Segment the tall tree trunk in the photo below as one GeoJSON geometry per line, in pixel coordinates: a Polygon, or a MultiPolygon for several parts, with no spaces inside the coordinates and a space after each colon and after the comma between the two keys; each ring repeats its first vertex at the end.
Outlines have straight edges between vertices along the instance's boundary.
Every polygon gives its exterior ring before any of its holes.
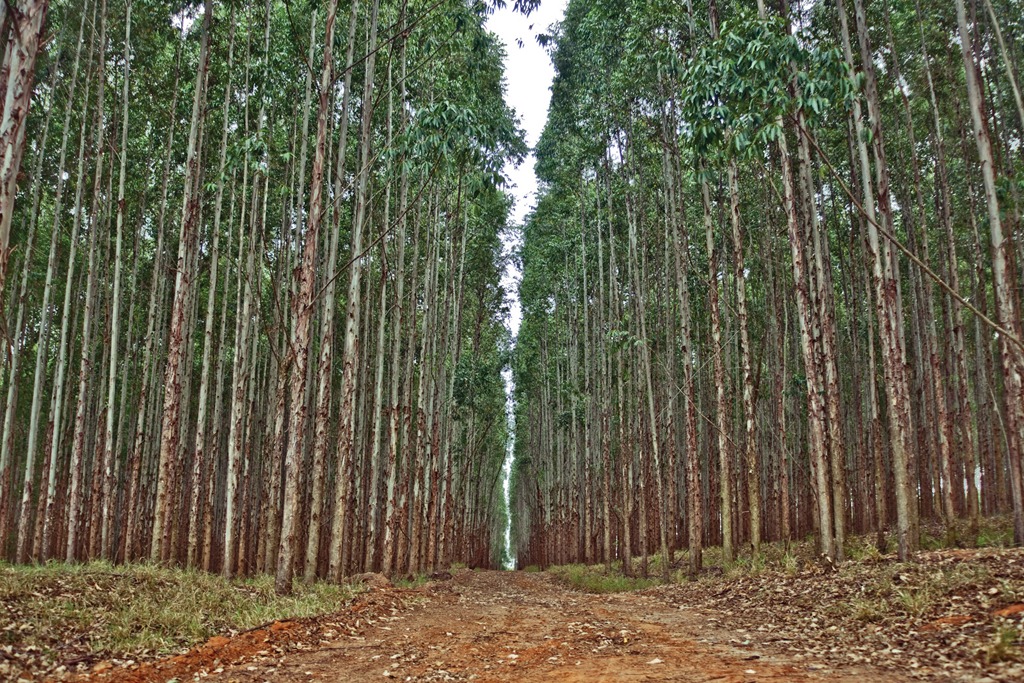
{"type": "Polygon", "coordinates": [[[116,208],[116,228],[110,340],[110,361],[108,369],[106,405],[106,435],[103,457],[101,554],[107,560],[113,556],[110,541],[113,518],[115,438],[114,429],[117,372],[119,359],[121,270],[128,149],[131,33],[131,21],[132,1],[127,0],[126,6],[124,47],[125,61],[123,81],[120,162],[116,208]]]}
{"type": "Polygon", "coordinates": [[[19,173],[25,145],[28,115],[32,96],[36,59],[43,37],[49,0],[15,0],[15,4],[8,9],[9,16],[4,17],[3,28],[13,35],[3,35],[5,45],[0,86],[3,97],[0,113],[0,293],[5,289],[6,273],[11,250],[9,244],[19,173]]]}
{"type": "Polygon", "coordinates": [[[801,230],[798,225],[795,190],[786,136],[781,136],[779,142],[783,189],[783,201],[786,215],[800,330],[801,348],[803,354],[807,381],[809,452],[816,496],[821,550],[830,557],[834,550],[832,517],[829,502],[828,474],[825,456],[825,407],[821,392],[821,376],[818,364],[818,351],[812,340],[812,304],[808,289],[807,270],[801,230]]]}
{"type": "Polygon", "coordinates": [[[305,400],[311,321],[315,305],[313,294],[316,277],[316,261],[319,232],[323,211],[322,191],[327,144],[330,89],[333,71],[333,41],[337,4],[337,0],[330,0],[325,21],[324,59],[320,82],[316,142],[310,185],[310,207],[301,262],[296,272],[299,279],[297,291],[292,302],[292,314],[296,325],[289,352],[292,356],[290,390],[291,410],[285,467],[285,492],[279,555],[275,578],[275,589],[278,594],[289,594],[291,590],[296,546],[295,533],[297,511],[299,500],[299,470],[306,427],[306,404],[305,400]]]}
{"type": "Polygon", "coordinates": [[[709,185],[705,180],[700,184],[709,268],[708,273],[708,292],[711,332],[711,350],[714,366],[714,380],[716,403],[716,418],[715,429],[717,436],[719,463],[719,495],[723,556],[724,562],[731,562],[734,556],[733,543],[732,492],[732,446],[729,433],[729,411],[726,394],[725,370],[723,361],[718,268],[715,246],[714,226],[709,185]]]}
{"type": "MultiPolygon", "coordinates": [[[[406,259],[405,246],[407,235],[407,217],[409,184],[408,173],[402,163],[399,182],[398,231],[396,238],[398,253],[398,260],[395,272],[395,293],[396,309],[392,316],[391,344],[388,470],[383,528],[384,534],[382,545],[382,570],[387,575],[391,575],[397,563],[395,559],[398,512],[398,478],[401,464],[407,461],[408,453],[399,461],[399,437],[402,407],[400,382],[401,378],[401,334],[405,312],[404,294],[406,259]]],[[[400,132],[404,132],[408,125],[408,112],[404,104],[406,100],[406,44],[403,40],[399,47],[400,73],[399,97],[400,111],[400,132]]],[[[411,317],[415,319],[415,310],[411,310],[411,317]]],[[[404,11],[400,21],[405,23],[404,11]]]]}
{"type": "MultiPolygon", "coordinates": [[[[205,317],[203,353],[194,446],[192,476],[192,488],[188,519],[189,528],[188,537],[187,564],[192,568],[200,565],[200,533],[203,515],[202,498],[203,486],[213,489],[214,481],[203,481],[207,470],[206,462],[211,451],[217,453],[217,442],[208,443],[208,411],[212,356],[214,348],[213,332],[217,291],[220,253],[219,237],[221,229],[224,189],[226,177],[227,144],[230,125],[229,114],[232,89],[232,73],[235,35],[234,12],[231,13],[228,43],[227,74],[222,109],[222,126],[216,192],[210,259],[210,272],[205,317]]],[[[228,291],[225,286],[224,299],[228,299],[228,291]]]]}
{"type": "Polygon", "coordinates": [[[323,291],[324,311],[321,323],[321,349],[318,370],[318,381],[315,416],[313,422],[313,465],[309,533],[307,540],[304,580],[311,583],[317,574],[323,524],[324,493],[326,486],[326,464],[330,422],[336,298],[337,265],[340,230],[341,210],[339,200],[345,179],[346,157],[348,138],[350,95],[359,2],[355,0],[352,4],[349,26],[338,145],[334,170],[334,201],[329,251],[327,258],[326,284],[323,291]]]}
{"type": "MultiPolygon", "coordinates": [[[[74,110],[74,98],[78,82],[87,8],[82,8],[71,81],[67,94],[67,102],[63,121],[57,181],[53,199],[54,207],[50,249],[41,305],[39,340],[37,347],[28,433],[26,439],[26,475],[25,490],[30,489],[28,474],[31,470],[37,448],[37,439],[43,394],[43,381],[47,363],[49,343],[49,328],[51,319],[50,302],[53,292],[54,273],[58,256],[58,236],[66,178],[66,156],[71,127],[71,117],[74,110]]],[[[23,489],[21,519],[19,526],[17,549],[19,563],[27,562],[29,554],[26,497],[23,489]]],[[[51,396],[57,397],[61,386],[55,383],[51,396]]],[[[54,466],[48,459],[47,472],[54,466]]],[[[72,235],[72,246],[77,239],[77,235],[72,235]]],[[[41,489],[39,493],[40,500],[45,500],[41,489]]],[[[48,477],[40,479],[40,488],[48,477]]],[[[74,267],[69,265],[69,279],[74,267]]],[[[83,121],[89,117],[83,114],[83,121]]]]}
{"type": "Polygon", "coordinates": [[[756,439],[754,395],[746,298],[746,270],[743,251],[743,241],[740,223],[739,191],[735,161],[729,161],[728,174],[734,265],[734,282],[736,289],[737,315],[740,334],[744,428],[744,461],[750,519],[750,541],[753,554],[757,555],[760,551],[761,534],[760,469],[756,439]]]}
{"type": "Polygon", "coordinates": [[[194,275],[189,268],[198,234],[200,191],[200,173],[199,162],[202,144],[200,132],[205,110],[210,34],[213,15],[212,0],[204,0],[204,15],[187,152],[181,224],[174,294],[171,315],[167,360],[164,376],[164,401],[160,443],[156,503],[150,553],[151,560],[155,562],[168,561],[171,553],[171,530],[173,526],[173,489],[178,485],[172,477],[180,464],[176,462],[181,433],[183,386],[182,368],[187,350],[184,346],[186,313],[193,286],[194,275]]]}
{"type": "Polygon", "coordinates": [[[92,330],[97,268],[96,258],[97,238],[100,231],[100,211],[99,204],[102,194],[102,177],[104,166],[105,143],[104,110],[106,43],[106,1],[100,2],[100,28],[97,67],[98,92],[94,141],[95,167],[92,202],[89,224],[89,260],[83,319],[78,394],[70,471],[71,476],[68,497],[67,537],[65,547],[65,561],[71,562],[79,558],[78,539],[82,524],[81,516],[84,460],[86,444],[86,416],[89,401],[88,388],[92,373],[92,355],[93,351],[92,330]]]}
{"type": "MultiPolygon", "coordinates": [[[[912,495],[908,467],[911,455],[910,436],[911,427],[904,348],[901,342],[902,316],[898,308],[896,283],[892,274],[891,251],[879,241],[879,224],[891,235],[893,226],[888,173],[881,136],[881,118],[871,50],[862,0],[854,0],[857,29],[864,73],[865,91],[876,165],[877,196],[871,193],[872,184],[866,139],[860,112],[859,101],[855,101],[853,113],[860,165],[868,236],[867,245],[872,264],[877,316],[879,325],[886,395],[888,400],[890,437],[896,496],[898,555],[905,562],[916,548],[916,501],[912,495]],[[881,223],[876,220],[875,197],[878,201],[878,213],[881,223]]],[[[842,0],[838,0],[847,62],[852,72],[852,54],[842,0]]]]}
{"type": "Polygon", "coordinates": [[[1002,220],[996,186],[993,154],[986,121],[976,65],[972,53],[973,38],[968,26],[964,0],[956,0],[957,19],[972,122],[981,170],[990,230],[990,242],[992,253],[992,275],[999,322],[1006,332],[999,335],[1000,356],[1002,364],[1007,426],[1008,455],[1014,522],[1014,545],[1024,544],[1024,488],[1022,484],[1021,455],[1020,449],[1024,443],[1024,394],[1022,390],[1022,376],[1024,365],[1020,343],[1020,323],[1013,294],[1011,277],[1007,274],[1008,240],[1003,234],[1002,220]],[[1007,335],[1019,335],[1013,340],[1007,335]]]}
{"type": "MultiPolygon", "coordinates": [[[[10,346],[13,350],[9,359],[7,402],[4,413],[2,441],[0,441],[0,544],[5,546],[10,530],[10,520],[9,489],[12,483],[11,470],[11,456],[14,438],[14,419],[17,407],[18,369],[28,331],[24,325],[28,299],[28,291],[40,215],[43,163],[45,159],[51,120],[55,107],[52,102],[46,114],[38,142],[35,163],[32,176],[32,206],[29,216],[28,235],[22,267],[22,276],[17,296],[17,308],[10,346]]],[[[22,527],[27,535],[32,510],[31,506],[34,478],[34,442],[26,454],[22,498],[18,527],[18,535],[14,555],[16,559],[20,556],[22,527]]],[[[48,311],[44,309],[39,326],[39,335],[37,341],[37,353],[48,346],[48,311]]],[[[59,69],[54,68],[49,86],[53,92],[59,69]]],[[[66,152],[68,127],[66,124],[62,141],[62,152],[66,152]]],[[[62,156],[59,177],[62,184],[64,176],[64,156],[62,156]]],[[[51,252],[56,241],[51,234],[51,252]]],[[[54,252],[48,263],[48,268],[52,267],[54,252]]],[[[77,61],[73,79],[77,80],[77,61]]],[[[35,390],[39,387],[34,387],[33,397],[35,401],[35,390]]]]}
{"type": "Polygon", "coordinates": [[[371,151],[373,104],[373,83],[377,52],[377,39],[379,0],[373,0],[370,11],[369,39],[365,69],[360,140],[360,161],[357,175],[356,208],[354,213],[351,242],[351,258],[343,355],[343,370],[341,384],[341,399],[338,426],[338,475],[336,479],[335,509],[332,528],[332,539],[330,553],[330,577],[337,582],[345,572],[342,561],[344,533],[344,514],[348,504],[345,494],[345,483],[348,473],[344,466],[353,460],[354,423],[355,373],[359,347],[358,331],[362,304],[360,299],[364,226],[366,219],[371,151]]]}
{"type": "MultiPolygon", "coordinates": [[[[60,338],[54,386],[55,399],[53,414],[54,429],[49,456],[49,477],[47,488],[42,545],[44,550],[43,559],[49,559],[49,551],[55,545],[53,536],[55,517],[57,462],[61,438],[62,412],[65,399],[65,376],[71,351],[69,337],[72,318],[71,307],[77,247],[81,222],[81,209],[83,198],[88,116],[92,79],[87,77],[83,100],[86,104],[86,111],[82,113],[79,135],[79,145],[76,175],[76,193],[65,287],[60,338]]],[[[95,46],[96,34],[94,27],[91,33],[89,51],[91,57],[95,46]]],[[[93,27],[98,5],[93,5],[93,27]]]]}

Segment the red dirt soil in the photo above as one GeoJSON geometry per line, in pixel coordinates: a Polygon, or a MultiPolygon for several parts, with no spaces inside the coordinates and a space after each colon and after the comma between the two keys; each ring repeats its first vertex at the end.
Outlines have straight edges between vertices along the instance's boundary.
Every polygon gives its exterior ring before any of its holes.
{"type": "Polygon", "coordinates": [[[79,680],[107,683],[204,680],[228,683],[260,683],[264,681],[478,681],[482,683],[522,681],[718,681],[728,683],[751,681],[862,681],[870,677],[876,683],[893,680],[879,671],[862,668],[833,669],[807,660],[788,659],[761,651],[707,625],[697,614],[641,594],[592,595],[569,590],[544,574],[460,570],[451,580],[434,582],[418,589],[378,588],[362,594],[347,610],[315,619],[280,622],[230,638],[217,637],[181,656],[122,670],[103,662],[79,680]]]}

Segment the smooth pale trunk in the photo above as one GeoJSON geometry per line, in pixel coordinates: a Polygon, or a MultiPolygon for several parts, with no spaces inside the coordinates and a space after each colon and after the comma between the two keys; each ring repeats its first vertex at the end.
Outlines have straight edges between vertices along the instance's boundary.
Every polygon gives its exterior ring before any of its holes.
{"type": "Polygon", "coordinates": [[[111,559],[110,537],[113,524],[114,468],[114,425],[117,384],[117,373],[119,358],[122,255],[128,149],[130,72],[131,21],[132,1],[126,2],[124,50],[126,55],[123,80],[120,161],[116,210],[116,230],[114,260],[113,293],[110,335],[110,361],[108,366],[107,393],[105,409],[106,423],[106,438],[104,443],[103,464],[101,553],[105,559],[111,559]]]}
{"type": "Polygon", "coordinates": [[[92,206],[89,218],[89,258],[82,332],[78,394],[70,469],[70,485],[68,494],[67,533],[64,556],[67,563],[78,559],[78,538],[80,533],[84,458],[86,431],[86,416],[89,398],[87,391],[92,372],[92,329],[97,267],[96,254],[100,220],[99,206],[104,165],[105,147],[104,109],[105,79],[102,75],[106,62],[106,0],[100,3],[100,29],[98,53],[98,85],[95,138],[94,136],[95,170],[93,187],[92,206]]]}
{"type": "Polygon", "coordinates": [[[807,266],[804,256],[802,239],[797,217],[796,201],[788,147],[784,135],[779,138],[779,150],[783,180],[783,197],[796,293],[801,345],[807,377],[815,380],[807,382],[809,448],[814,484],[817,490],[817,519],[821,542],[821,549],[830,557],[834,547],[825,455],[825,407],[819,388],[818,351],[813,344],[811,331],[812,307],[806,276],[807,266]]]}
{"type": "MultiPolygon", "coordinates": [[[[655,392],[650,347],[650,343],[648,339],[646,301],[644,290],[646,278],[641,269],[638,239],[637,212],[627,196],[626,205],[629,227],[629,266],[636,303],[637,318],[641,343],[639,347],[639,356],[645,391],[645,400],[649,423],[653,473],[656,491],[661,557],[661,567],[663,579],[668,580],[671,571],[669,554],[663,471],[661,461],[661,448],[655,401],[655,392]]],[[[641,487],[646,478],[642,474],[641,487]]]]}
{"type": "Polygon", "coordinates": [[[299,280],[292,306],[292,313],[295,326],[292,345],[293,363],[290,390],[292,412],[289,427],[289,435],[285,460],[285,483],[281,533],[274,589],[280,594],[291,593],[296,545],[295,531],[299,494],[299,468],[301,464],[302,444],[306,429],[306,387],[312,314],[315,308],[313,297],[316,278],[315,268],[320,225],[323,213],[322,189],[326,154],[330,95],[329,89],[333,70],[332,50],[337,0],[330,0],[327,11],[325,27],[325,52],[320,84],[316,142],[311,180],[309,220],[307,225],[301,263],[296,270],[299,280]]]}
{"type": "Polygon", "coordinates": [[[842,429],[842,413],[839,401],[841,395],[836,360],[836,336],[829,254],[820,222],[808,137],[804,133],[807,129],[803,111],[797,111],[799,176],[803,189],[801,195],[805,204],[810,240],[808,258],[813,260],[813,264],[809,263],[809,278],[813,285],[811,296],[817,327],[820,362],[818,381],[825,398],[828,464],[830,468],[832,518],[834,537],[830,557],[838,562],[844,559],[846,491],[845,478],[845,450],[842,429]]]}
{"type": "MultiPolygon", "coordinates": [[[[1007,270],[1007,241],[1003,234],[1002,220],[996,185],[993,154],[983,107],[982,95],[972,51],[973,39],[968,25],[964,0],[956,0],[956,5],[962,57],[965,69],[971,118],[981,170],[989,224],[993,282],[1000,324],[1007,330],[1016,332],[1021,328],[1013,292],[1013,285],[1007,270]]],[[[1016,545],[1024,544],[1024,484],[1022,480],[1020,448],[1024,447],[1024,391],[1022,387],[1022,376],[1024,365],[1019,339],[1012,341],[1004,334],[999,334],[999,344],[1003,375],[1010,482],[1014,521],[1014,541],[1016,545]]]]}
{"type": "MultiPolygon", "coordinates": [[[[396,236],[398,255],[395,292],[396,311],[392,314],[390,384],[388,472],[386,488],[385,514],[383,523],[382,570],[386,575],[391,575],[395,566],[394,561],[397,512],[397,483],[399,472],[398,450],[399,446],[399,424],[401,420],[401,395],[400,390],[401,368],[401,331],[403,326],[405,271],[405,246],[407,231],[408,177],[403,167],[400,180],[399,201],[399,230],[396,236]]],[[[400,90],[400,101],[405,101],[405,47],[404,42],[401,49],[402,78],[400,90]]],[[[407,125],[407,115],[403,106],[400,119],[403,132],[407,125]]]]}
{"type": "MultiPolygon", "coordinates": [[[[172,155],[176,130],[175,119],[172,115],[169,121],[161,184],[161,197],[158,211],[156,243],[150,287],[144,350],[142,360],[142,384],[139,392],[137,413],[131,452],[129,458],[126,503],[127,510],[124,539],[124,558],[129,561],[137,558],[142,550],[141,545],[145,537],[143,527],[148,521],[145,517],[148,511],[141,506],[144,478],[148,476],[148,471],[144,469],[144,459],[148,465],[147,453],[153,442],[144,438],[147,433],[152,433],[153,428],[147,422],[152,413],[156,412],[160,398],[159,393],[153,391],[157,366],[152,360],[160,353],[161,339],[157,338],[158,331],[157,324],[158,307],[162,318],[166,279],[162,273],[166,215],[172,155]]],[[[170,111],[176,111],[178,87],[180,79],[181,44],[177,48],[174,85],[170,111]]]]}
{"type": "MultiPolygon", "coordinates": [[[[42,186],[42,170],[53,108],[52,101],[43,124],[33,176],[32,207],[29,220],[28,241],[25,252],[21,284],[19,289],[17,321],[13,329],[15,336],[22,334],[29,278],[40,210],[40,198],[42,186]]],[[[9,383],[0,456],[0,488],[4,489],[0,496],[0,540],[7,537],[8,494],[6,489],[11,484],[8,474],[13,437],[13,421],[16,405],[17,369],[21,345],[16,342],[8,375],[9,383]]],[[[29,549],[28,537],[31,519],[31,499],[33,494],[35,450],[36,446],[34,436],[30,434],[26,451],[22,496],[15,553],[18,562],[26,562],[29,549]]],[[[50,255],[48,260],[47,277],[37,343],[37,357],[32,408],[37,423],[41,403],[40,360],[48,347],[49,321],[49,302],[57,240],[53,237],[56,233],[52,230],[50,255]]],[[[61,148],[56,204],[58,207],[62,196],[71,104],[78,73],[78,61],[81,45],[80,36],[73,72],[73,84],[66,109],[61,148]]],[[[52,88],[59,69],[53,69],[52,88]]]]}
{"type": "Polygon", "coordinates": [[[732,451],[729,435],[730,431],[728,422],[730,411],[727,405],[724,366],[722,355],[718,265],[715,250],[715,239],[709,186],[706,181],[701,183],[702,207],[709,267],[709,303],[711,326],[711,350],[713,361],[716,407],[716,428],[718,444],[719,466],[719,495],[723,557],[728,562],[733,560],[732,495],[732,475],[731,471],[732,451]]]}
{"type": "MultiPolygon", "coordinates": [[[[370,460],[371,471],[370,476],[371,489],[367,522],[365,555],[363,559],[364,571],[374,571],[377,551],[379,530],[380,483],[382,479],[383,464],[381,460],[382,440],[382,419],[384,395],[384,353],[387,316],[387,278],[382,276],[380,289],[374,377],[373,412],[369,427],[372,431],[372,442],[370,460]]],[[[389,225],[390,190],[385,200],[384,225],[389,225]]]]}
{"type": "Polygon", "coordinates": [[[348,508],[346,482],[349,475],[348,468],[353,461],[354,426],[355,420],[356,365],[359,348],[358,334],[362,304],[360,297],[361,288],[364,224],[367,219],[367,193],[371,154],[371,127],[373,111],[373,80],[376,61],[379,0],[374,0],[370,12],[369,38],[364,80],[362,118],[360,138],[360,158],[350,252],[351,258],[343,352],[343,368],[341,384],[341,399],[338,426],[338,475],[336,479],[335,509],[333,518],[329,573],[332,580],[338,581],[345,571],[343,567],[345,514],[348,508]]]}
{"type": "MultiPolygon", "coordinates": [[[[231,79],[234,51],[235,26],[232,18],[230,29],[227,65],[227,78],[222,108],[222,133],[220,147],[210,261],[210,279],[206,306],[202,365],[199,395],[199,405],[196,423],[192,477],[192,489],[188,520],[189,525],[187,559],[188,566],[197,567],[200,563],[200,532],[203,514],[200,506],[203,486],[212,489],[214,484],[213,480],[203,481],[206,470],[206,463],[211,450],[216,454],[218,443],[207,444],[209,426],[207,418],[213,346],[213,330],[215,319],[215,302],[217,293],[220,249],[219,238],[221,227],[229,125],[229,114],[232,85],[231,79]]],[[[229,297],[225,288],[224,299],[229,297]]]]}
{"type": "MultiPolygon", "coordinates": [[[[238,547],[238,526],[242,462],[246,443],[246,409],[249,385],[250,365],[254,365],[249,353],[253,311],[253,295],[252,286],[254,277],[257,227],[258,189],[259,174],[251,170],[254,165],[248,149],[243,163],[243,180],[239,223],[240,235],[237,262],[245,264],[237,282],[235,311],[242,310],[237,320],[234,342],[235,350],[232,371],[232,391],[230,407],[224,524],[221,572],[224,577],[234,576],[238,547]]],[[[251,41],[250,35],[246,56],[245,89],[250,89],[251,41]]],[[[245,134],[250,135],[248,99],[245,100],[245,134]]],[[[261,110],[258,120],[257,135],[262,131],[263,114],[261,110]]],[[[269,24],[265,29],[265,34],[269,34],[269,24]]]]}
{"type": "Polygon", "coordinates": [[[761,533],[760,470],[757,454],[754,405],[754,391],[751,364],[750,342],[748,330],[748,316],[746,300],[746,274],[740,216],[739,191],[735,161],[731,161],[728,168],[728,179],[730,199],[730,217],[733,251],[737,315],[739,327],[742,375],[742,397],[745,441],[744,446],[744,461],[750,519],[750,541],[752,550],[755,555],[760,552],[761,533]]]}
{"type": "MultiPolygon", "coordinates": [[[[967,504],[971,527],[971,543],[976,540],[979,522],[979,500],[975,474],[978,470],[977,453],[977,443],[973,431],[974,424],[972,407],[968,395],[968,373],[966,361],[964,334],[964,310],[960,302],[953,297],[947,297],[947,305],[952,307],[951,320],[952,335],[949,341],[955,360],[956,373],[955,384],[956,403],[962,417],[957,422],[967,469],[966,473],[968,497],[967,504]]],[[[941,218],[946,238],[946,254],[949,284],[956,291],[960,290],[957,253],[952,217],[952,200],[949,184],[941,118],[925,42],[924,25],[918,2],[916,6],[920,25],[921,51],[925,74],[929,89],[929,100],[933,117],[938,182],[941,205],[941,218]]]]}
{"type": "MultiPolygon", "coordinates": [[[[898,550],[900,558],[905,561],[916,548],[916,500],[912,494],[908,466],[912,455],[909,437],[911,428],[904,345],[902,334],[902,318],[889,245],[880,243],[874,215],[868,214],[868,248],[872,259],[885,380],[885,388],[890,410],[890,436],[896,492],[898,550]]],[[[869,123],[872,127],[876,193],[873,198],[868,196],[872,183],[867,156],[867,146],[856,104],[853,113],[857,130],[858,149],[866,208],[878,201],[878,215],[884,228],[892,232],[892,210],[889,195],[889,177],[881,134],[881,120],[873,64],[869,62],[865,72],[865,94],[868,107],[869,123]]],[[[854,0],[858,39],[862,57],[872,55],[862,0],[854,0]]],[[[852,69],[852,54],[846,47],[848,32],[844,30],[844,50],[847,54],[848,67],[852,69]]],[[[846,20],[843,11],[841,24],[845,28],[846,20]]]]}
{"type": "Polygon", "coordinates": [[[192,262],[198,234],[199,212],[199,161],[202,143],[201,130],[206,98],[206,78],[209,62],[209,46],[213,9],[212,0],[205,0],[201,44],[196,78],[186,162],[185,189],[182,201],[181,225],[166,366],[164,376],[164,400],[159,453],[156,503],[150,552],[150,559],[155,562],[168,560],[172,551],[171,545],[173,505],[172,491],[176,484],[174,477],[180,465],[178,454],[182,431],[182,403],[184,392],[182,371],[187,351],[184,347],[186,318],[193,287],[192,262]]]}
{"type": "Polygon", "coordinates": [[[18,14],[12,13],[10,20],[17,23],[17,30],[10,26],[11,36],[4,36],[6,44],[3,59],[2,108],[0,112],[0,292],[4,291],[7,267],[11,251],[9,242],[19,175],[25,144],[28,114],[32,96],[36,57],[42,42],[49,0],[18,0],[15,5],[18,14]]]}
{"type": "MultiPolygon", "coordinates": [[[[71,306],[78,237],[82,219],[82,207],[84,188],[84,175],[86,135],[88,116],[88,111],[83,113],[79,137],[78,166],[76,176],[76,194],[70,243],[70,248],[64,298],[61,333],[56,374],[55,391],[57,395],[53,412],[55,429],[52,440],[49,463],[49,479],[47,485],[46,503],[42,544],[44,557],[40,559],[46,559],[52,545],[53,526],[55,517],[57,460],[59,451],[64,399],[65,378],[68,362],[71,319],[71,306]]],[[[92,80],[87,77],[84,101],[89,103],[92,80]]],[[[96,33],[94,29],[91,36],[90,54],[95,46],[96,33]]],[[[93,20],[97,9],[94,5],[93,20]]]]}
{"type": "Polygon", "coordinates": [[[340,198],[345,176],[351,82],[359,2],[355,0],[352,4],[349,26],[345,73],[342,94],[341,121],[334,173],[335,200],[331,220],[331,231],[327,260],[326,285],[323,290],[324,311],[321,326],[321,351],[317,369],[318,381],[313,430],[312,474],[309,531],[307,538],[304,579],[308,584],[317,576],[323,524],[324,496],[326,485],[326,464],[330,423],[336,301],[336,281],[340,231],[340,198]]]}

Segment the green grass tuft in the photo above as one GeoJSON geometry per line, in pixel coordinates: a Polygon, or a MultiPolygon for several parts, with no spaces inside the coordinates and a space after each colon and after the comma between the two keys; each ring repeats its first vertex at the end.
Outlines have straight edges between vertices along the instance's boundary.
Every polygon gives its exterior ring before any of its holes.
{"type": "Polygon", "coordinates": [[[988,663],[1011,662],[1018,662],[1024,660],[1024,653],[1021,648],[1021,642],[1024,635],[1019,628],[1013,625],[1000,626],[992,642],[983,652],[984,659],[988,663]]]}
{"type": "Polygon", "coordinates": [[[614,593],[640,590],[657,584],[658,580],[651,578],[628,577],[615,570],[609,571],[602,565],[589,566],[580,564],[573,564],[549,567],[547,571],[557,579],[578,590],[590,593],[614,593]]]}
{"type": "Polygon", "coordinates": [[[409,576],[402,578],[398,578],[393,581],[393,585],[399,588],[410,589],[417,588],[424,585],[430,581],[429,577],[424,574],[419,574],[414,576],[409,576]]]}

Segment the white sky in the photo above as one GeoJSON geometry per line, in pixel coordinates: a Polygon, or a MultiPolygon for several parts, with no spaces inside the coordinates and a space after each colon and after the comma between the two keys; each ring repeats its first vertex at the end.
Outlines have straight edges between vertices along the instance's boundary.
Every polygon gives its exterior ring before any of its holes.
{"type": "MultiPolygon", "coordinates": [[[[539,8],[527,17],[513,11],[511,0],[504,9],[498,11],[487,20],[487,27],[503,41],[506,47],[506,76],[507,84],[506,101],[514,109],[526,134],[527,144],[532,148],[537,142],[545,124],[550,97],[550,86],[555,73],[546,50],[537,44],[535,37],[540,33],[547,33],[550,25],[561,20],[567,0],[542,0],[539,8]]],[[[516,200],[512,218],[518,226],[527,212],[535,205],[537,182],[534,170],[535,159],[532,152],[518,168],[509,165],[504,169],[512,184],[511,191],[516,200]]],[[[509,295],[510,313],[509,327],[513,335],[518,334],[521,318],[517,287],[520,275],[517,267],[506,268],[502,284],[509,295]]],[[[521,233],[517,233],[516,241],[521,239],[521,233]]]]}

